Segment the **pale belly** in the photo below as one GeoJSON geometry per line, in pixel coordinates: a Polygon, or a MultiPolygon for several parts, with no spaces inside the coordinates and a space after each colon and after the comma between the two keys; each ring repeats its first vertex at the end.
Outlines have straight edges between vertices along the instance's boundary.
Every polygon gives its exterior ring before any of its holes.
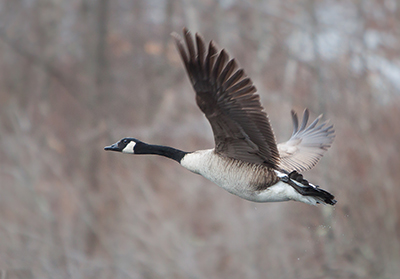
{"type": "Polygon", "coordinates": [[[260,202],[277,202],[290,200],[292,194],[296,195],[295,190],[283,182],[279,182],[268,187],[263,187],[263,190],[258,190],[260,185],[269,181],[267,177],[267,172],[264,167],[255,165],[241,163],[240,166],[228,159],[222,158],[214,153],[212,149],[210,150],[203,150],[195,152],[184,158],[181,162],[182,166],[193,172],[201,175],[231,193],[249,201],[260,202]]]}

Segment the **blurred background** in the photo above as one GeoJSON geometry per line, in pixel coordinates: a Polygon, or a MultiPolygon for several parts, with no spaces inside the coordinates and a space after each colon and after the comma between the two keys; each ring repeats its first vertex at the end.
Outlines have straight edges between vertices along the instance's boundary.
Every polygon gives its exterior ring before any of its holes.
{"type": "Polygon", "coordinates": [[[0,267],[2,278],[332,278],[398,278],[400,257],[400,5],[396,0],[303,1],[285,0],[222,0],[218,1],[170,0],[0,0],[0,267]],[[104,151],[103,147],[129,135],[150,143],[168,145],[189,151],[213,147],[213,136],[207,121],[195,104],[194,94],[170,35],[174,31],[180,33],[184,26],[227,49],[255,82],[279,142],[287,140],[292,132],[290,111],[293,107],[300,115],[307,106],[313,119],[321,113],[335,125],[337,139],[315,169],[306,173],[308,179],[333,193],[338,201],[335,207],[321,206],[315,207],[295,202],[258,204],[246,201],[230,194],[205,179],[182,168],[174,161],[159,157],[125,155],[104,151]]]}

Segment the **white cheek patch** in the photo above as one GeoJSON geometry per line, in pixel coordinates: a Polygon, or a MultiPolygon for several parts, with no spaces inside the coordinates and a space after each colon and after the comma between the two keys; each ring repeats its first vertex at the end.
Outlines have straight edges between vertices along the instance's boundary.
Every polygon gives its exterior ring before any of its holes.
{"type": "Polygon", "coordinates": [[[134,152],[134,148],[136,144],[136,142],[132,141],[131,142],[130,141],[122,151],[124,153],[129,153],[133,154],[134,152]]]}

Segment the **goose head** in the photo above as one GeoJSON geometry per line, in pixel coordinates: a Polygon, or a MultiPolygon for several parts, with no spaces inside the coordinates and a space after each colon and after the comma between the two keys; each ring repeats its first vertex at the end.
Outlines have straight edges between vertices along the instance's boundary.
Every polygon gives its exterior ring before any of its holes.
{"type": "Polygon", "coordinates": [[[114,151],[131,154],[135,154],[135,147],[136,147],[138,143],[139,145],[143,143],[142,142],[134,138],[124,138],[119,141],[109,146],[107,146],[103,149],[105,150],[109,150],[114,151]]]}

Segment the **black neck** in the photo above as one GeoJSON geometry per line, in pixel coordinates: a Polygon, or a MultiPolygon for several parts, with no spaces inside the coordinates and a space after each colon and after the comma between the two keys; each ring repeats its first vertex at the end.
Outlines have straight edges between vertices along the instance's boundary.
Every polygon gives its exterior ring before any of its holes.
{"type": "Polygon", "coordinates": [[[140,143],[137,143],[134,149],[135,149],[135,154],[149,154],[158,155],[170,158],[180,163],[181,159],[188,153],[171,147],[158,145],[154,145],[148,144],[142,142],[138,142],[140,143]]]}

